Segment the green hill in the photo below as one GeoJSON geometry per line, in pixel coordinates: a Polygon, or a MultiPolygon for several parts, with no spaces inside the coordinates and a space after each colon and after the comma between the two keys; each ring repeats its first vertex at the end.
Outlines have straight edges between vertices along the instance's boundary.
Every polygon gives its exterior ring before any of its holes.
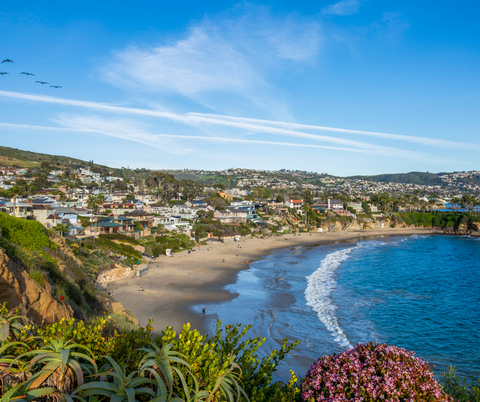
{"type": "Polygon", "coordinates": [[[352,179],[357,179],[370,181],[374,182],[397,183],[402,183],[422,185],[430,185],[441,184],[441,180],[439,175],[433,173],[423,172],[411,172],[407,173],[385,174],[370,176],[352,176],[347,178],[352,179]]]}

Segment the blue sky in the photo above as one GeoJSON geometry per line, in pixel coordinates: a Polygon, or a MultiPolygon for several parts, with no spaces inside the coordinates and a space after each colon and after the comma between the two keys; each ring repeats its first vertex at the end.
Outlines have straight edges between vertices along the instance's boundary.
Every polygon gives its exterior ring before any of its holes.
{"type": "Polygon", "coordinates": [[[2,3],[0,11],[0,58],[16,62],[0,64],[0,87],[0,144],[32,151],[66,155],[117,167],[224,169],[232,167],[267,169],[296,169],[345,175],[405,172],[416,170],[434,172],[479,169],[480,36],[478,2],[353,0],[319,1],[213,2],[138,2],[110,1],[2,3]],[[20,72],[31,72],[36,76],[25,76],[20,72]],[[49,85],[62,85],[57,90],[49,85]]]}

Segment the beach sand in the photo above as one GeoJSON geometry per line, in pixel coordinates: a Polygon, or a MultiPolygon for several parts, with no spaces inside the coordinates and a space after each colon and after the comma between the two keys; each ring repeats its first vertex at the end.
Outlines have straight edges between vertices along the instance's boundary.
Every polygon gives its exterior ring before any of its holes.
{"type": "Polygon", "coordinates": [[[240,242],[220,243],[197,247],[189,255],[187,251],[175,253],[173,257],[160,256],[149,265],[149,273],[140,278],[126,279],[108,284],[108,290],[115,292],[113,297],[133,312],[138,319],[141,326],[145,326],[150,318],[156,319],[153,325],[155,334],[159,334],[168,326],[172,326],[177,332],[188,322],[202,333],[206,331],[204,322],[209,313],[209,306],[235,297],[235,295],[226,290],[225,286],[235,282],[238,272],[249,268],[248,262],[262,259],[274,250],[299,246],[334,243],[383,236],[402,236],[431,233],[431,230],[407,228],[403,229],[390,229],[357,232],[305,233],[296,236],[290,235],[260,239],[252,239],[240,242]],[[204,303],[207,308],[204,316],[201,309],[204,303]],[[138,291],[142,286],[145,291],[138,291]],[[195,311],[191,306],[198,306],[195,311]]]}

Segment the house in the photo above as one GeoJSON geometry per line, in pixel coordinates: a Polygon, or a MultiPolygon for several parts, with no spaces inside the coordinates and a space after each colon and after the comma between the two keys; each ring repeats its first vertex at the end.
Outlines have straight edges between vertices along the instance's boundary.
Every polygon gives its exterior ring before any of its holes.
{"type": "Polygon", "coordinates": [[[286,201],[285,202],[285,206],[286,206],[291,209],[294,209],[298,215],[303,215],[305,214],[304,207],[304,201],[302,200],[297,200],[291,199],[286,201]]]}
{"type": "Polygon", "coordinates": [[[327,202],[327,208],[328,210],[337,211],[343,211],[344,209],[344,205],[343,201],[336,199],[328,199],[327,202]]]}
{"type": "Polygon", "coordinates": [[[348,202],[348,207],[353,208],[356,212],[358,214],[363,212],[363,208],[362,203],[358,202],[348,202]]]}
{"type": "Polygon", "coordinates": [[[60,224],[63,224],[63,219],[59,216],[55,214],[51,214],[45,219],[45,223],[41,223],[49,229],[51,229],[55,227],[60,224]]]}
{"type": "Polygon", "coordinates": [[[227,208],[229,209],[215,211],[213,219],[218,221],[222,223],[234,223],[241,222],[246,223],[248,214],[246,210],[240,209],[227,208]]]}
{"type": "Polygon", "coordinates": [[[239,241],[241,238],[241,233],[235,232],[231,233],[221,234],[219,236],[219,240],[224,243],[230,242],[233,241],[239,241]]]}
{"type": "Polygon", "coordinates": [[[243,200],[241,201],[232,201],[230,204],[231,207],[236,208],[254,208],[254,203],[253,201],[243,200]]]}
{"type": "Polygon", "coordinates": [[[163,215],[164,215],[171,212],[171,209],[170,205],[166,205],[158,203],[152,203],[154,204],[149,204],[145,205],[143,209],[145,212],[158,214],[163,215]]]}
{"type": "Polygon", "coordinates": [[[323,203],[319,204],[314,204],[310,205],[310,209],[315,212],[318,213],[325,213],[327,209],[328,205],[323,203]]]}
{"type": "Polygon", "coordinates": [[[192,229],[191,224],[187,221],[182,221],[182,218],[179,216],[154,216],[153,219],[156,225],[162,225],[165,230],[175,231],[174,230],[182,230],[188,231],[192,229]]]}
{"type": "Polygon", "coordinates": [[[122,203],[118,202],[120,203],[104,203],[100,209],[103,212],[110,211],[115,214],[123,214],[132,212],[136,211],[136,205],[132,203],[122,203]]]}
{"type": "MultiPolygon", "coordinates": [[[[32,206],[32,211],[33,215],[37,221],[38,221],[48,228],[50,228],[51,227],[47,225],[52,222],[46,220],[52,215],[56,213],[53,207],[49,205],[35,204],[33,205],[32,206]]],[[[60,220],[62,219],[59,216],[60,220]]]]}
{"type": "Polygon", "coordinates": [[[222,191],[220,191],[215,194],[217,194],[222,198],[228,200],[228,201],[232,201],[233,199],[233,195],[222,191]]]}
{"type": "Polygon", "coordinates": [[[16,202],[6,201],[0,200],[0,211],[19,218],[30,219],[34,219],[33,214],[33,205],[29,203],[20,202],[16,202]]]}
{"type": "Polygon", "coordinates": [[[78,220],[78,216],[76,212],[76,211],[71,208],[57,207],[58,208],[54,208],[55,214],[59,216],[64,220],[66,220],[71,224],[77,224],[78,220]]]}

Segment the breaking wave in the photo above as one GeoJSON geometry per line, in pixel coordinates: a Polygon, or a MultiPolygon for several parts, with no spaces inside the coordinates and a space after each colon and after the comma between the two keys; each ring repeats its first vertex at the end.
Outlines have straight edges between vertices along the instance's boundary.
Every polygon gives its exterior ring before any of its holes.
{"type": "Polygon", "coordinates": [[[332,294],[336,287],[335,272],[340,265],[349,258],[353,248],[349,248],[331,253],[323,259],[320,266],[314,273],[307,277],[307,287],[305,291],[305,296],[307,303],[317,314],[320,320],[338,343],[345,348],[352,348],[353,346],[339,325],[338,318],[336,314],[337,306],[333,303],[332,294]]]}

